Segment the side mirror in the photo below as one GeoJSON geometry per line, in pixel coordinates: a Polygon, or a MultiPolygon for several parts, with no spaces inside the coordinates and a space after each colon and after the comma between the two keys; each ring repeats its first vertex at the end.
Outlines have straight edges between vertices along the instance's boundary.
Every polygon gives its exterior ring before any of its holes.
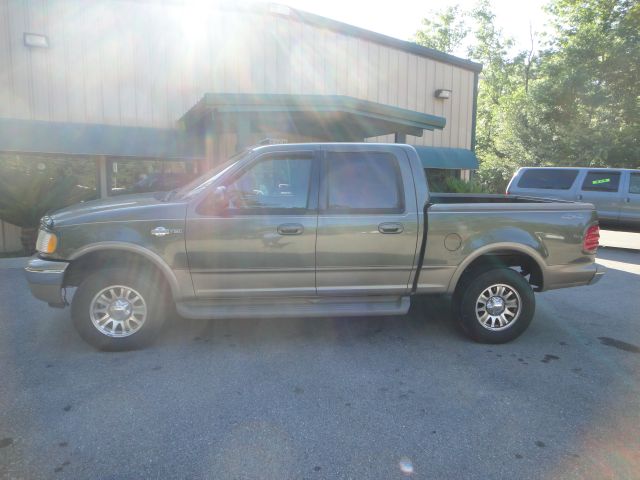
{"type": "Polygon", "coordinates": [[[227,194],[227,188],[224,186],[218,186],[215,190],[213,194],[212,201],[214,208],[221,210],[228,208],[229,204],[229,200],[227,194]]]}

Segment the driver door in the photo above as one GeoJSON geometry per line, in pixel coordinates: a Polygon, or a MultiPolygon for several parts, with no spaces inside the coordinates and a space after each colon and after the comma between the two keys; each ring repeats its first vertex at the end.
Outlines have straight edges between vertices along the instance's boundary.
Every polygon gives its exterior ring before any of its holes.
{"type": "Polygon", "coordinates": [[[315,296],[315,248],[317,224],[318,164],[315,151],[285,151],[266,153],[256,158],[246,167],[225,182],[227,207],[213,206],[210,199],[206,199],[188,217],[186,225],[186,244],[191,274],[196,294],[200,297],[244,297],[315,296]]]}

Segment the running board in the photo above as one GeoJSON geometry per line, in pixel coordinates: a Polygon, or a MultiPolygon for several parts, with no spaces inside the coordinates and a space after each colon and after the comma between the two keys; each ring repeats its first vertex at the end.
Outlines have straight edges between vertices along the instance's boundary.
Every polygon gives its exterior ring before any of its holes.
{"type": "Polygon", "coordinates": [[[191,319],[233,319],[256,318],[272,318],[352,316],[384,316],[403,315],[408,312],[410,305],[410,297],[381,297],[337,298],[280,299],[273,301],[248,301],[244,299],[214,299],[177,302],[176,307],[178,313],[183,317],[191,319]]]}

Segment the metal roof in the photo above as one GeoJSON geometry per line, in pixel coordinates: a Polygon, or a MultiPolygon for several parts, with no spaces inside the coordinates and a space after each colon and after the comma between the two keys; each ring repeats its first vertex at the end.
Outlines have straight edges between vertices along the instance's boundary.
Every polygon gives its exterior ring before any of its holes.
{"type": "Polygon", "coordinates": [[[202,158],[202,141],[189,136],[184,132],[173,129],[163,129],[136,127],[127,127],[93,124],[64,123],[0,118],[0,151],[79,155],[99,155],[123,157],[134,157],[168,159],[189,159],[202,158]]]}
{"type": "Polygon", "coordinates": [[[415,147],[424,168],[449,169],[479,169],[478,161],[474,152],[470,150],[457,148],[419,146],[415,147]]]}
{"type": "Polygon", "coordinates": [[[446,118],[341,95],[247,94],[208,93],[180,119],[188,130],[197,129],[202,123],[211,121],[217,115],[223,118],[216,127],[220,131],[230,131],[238,127],[231,120],[241,117],[249,120],[254,128],[264,127],[335,140],[354,140],[399,132],[422,137],[423,130],[443,129],[446,123],[446,118]]]}

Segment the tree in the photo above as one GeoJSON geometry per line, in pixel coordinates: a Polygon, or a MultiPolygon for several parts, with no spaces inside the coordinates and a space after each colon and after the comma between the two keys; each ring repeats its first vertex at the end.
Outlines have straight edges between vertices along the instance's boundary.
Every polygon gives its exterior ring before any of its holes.
{"type": "Polygon", "coordinates": [[[544,50],[536,54],[532,46],[527,50],[511,55],[513,44],[495,25],[495,17],[487,0],[481,0],[471,12],[459,15],[455,29],[448,9],[436,16],[437,20],[423,22],[424,28],[414,36],[419,43],[452,52],[452,46],[459,46],[465,37],[470,36],[469,57],[484,64],[479,86],[477,120],[476,151],[480,164],[479,177],[484,186],[500,192],[518,166],[602,166],[640,168],[640,4],[633,0],[553,0],[547,8],[553,21],[544,50]]]}
{"type": "Polygon", "coordinates": [[[540,66],[541,74],[531,89],[537,128],[522,133],[521,141],[529,144],[540,161],[566,165],[624,167],[640,168],[640,4],[630,0],[554,0],[548,8],[553,20],[554,31],[540,66]]]}
{"type": "Polygon", "coordinates": [[[470,31],[465,21],[465,15],[461,13],[460,5],[456,5],[445,8],[441,13],[434,12],[433,15],[436,18],[432,20],[425,18],[422,21],[423,28],[416,33],[414,39],[415,42],[426,47],[448,53],[454,53],[462,44],[470,31]]]}

